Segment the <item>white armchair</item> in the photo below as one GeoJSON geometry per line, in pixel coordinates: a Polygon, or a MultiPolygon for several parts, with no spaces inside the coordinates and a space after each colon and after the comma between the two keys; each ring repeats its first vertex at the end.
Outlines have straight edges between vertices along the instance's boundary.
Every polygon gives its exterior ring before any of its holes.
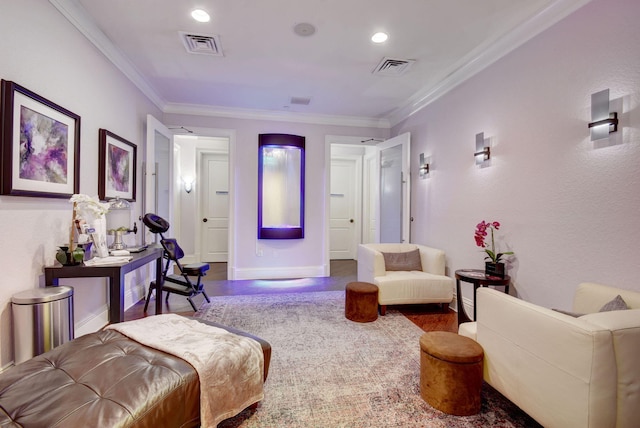
{"type": "Polygon", "coordinates": [[[387,305],[436,303],[447,304],[453,300],[454,281],[452,278],[445,276],[445,255],[444,251],[416,244],[383,243],[381,244],[360,244],[358,248],[357,262],[358,268],[357,280],[377,285],[379,289],[378,301],[381,315],[385,314],[387,305]],[[393,270],[386,270],[385,261],[382,253],[404,253],[419,249],[422,270],[393,270]]]}
{"type": "Polygon", "coordinates": [[[579,284],[574,297],[573,312],[587,314],[577,318],[529,303],[490,288],[480,288],[477,292],[477,322],[460,324],[459,333],[477,340],[484,349],[484,380],[547,428],[560,427],[564,428],[637,427],[640,419],[640,293],[591,283],[579,284]],[[623,298],[630,309],[607,312],[598,312],[600,308],[618,295],[623,298]]]}

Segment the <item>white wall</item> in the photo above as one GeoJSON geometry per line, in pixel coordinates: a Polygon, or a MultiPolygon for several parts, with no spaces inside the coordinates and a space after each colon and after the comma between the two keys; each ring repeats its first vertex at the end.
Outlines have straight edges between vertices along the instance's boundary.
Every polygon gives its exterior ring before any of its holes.
{"type": "Polygon", "coordinates": [[[293,278],[305,276],[320,276],[328,271],[328,262],[325,258],[324,216],[325,210],[325,175],[330,162],[325,159],[325,135],[364,136],[387,138],[390,130],[369,128],[305,124],[301,123],[235,119],[165,114],[164,123],[174,126],[231,130],[235,131],[232,150],[233,154],[230,166],[234,183],[235,215],[232,228],[234,266],[230,278],[238,279],[255,278],[293,278]],[[306,136],[305,149],[305,238],[300,240],[257,240],[258,135],[262,133],[282,133],[306,136]]]}
{"type": "MultiPolygon", "coordinates": [[[[594,281],[640,291],[640,221],[640,113],[638,109],[640,98],[640,3],[636,0],[595,0],[392,129],[392,136],[410,131],[412,135],[413,222],[412,241],[445,249],[450,276],[459,268],[483,268],[483,254],[473,241],[474,226],[482,220],[500,221],[504,226],[499,233],[501,250],[512,250],[516,253],[510,271],[518,296],[549,307],[570,307],[574,290],[580,281],[594,281]],[[621,130],[606,142],[591,143],[587,127],[590,117],[590,94],[609,87],[612,98],[620,105],[621,130]],[[479,168],[474,165],[475,134],[481,132],[492,140],[492,158],[490,167],[479,168]],[[423,152],[432,158],[430,178],[423,180],[418,179],[419,154],[423,152]]],[[[470,286],[464,294],[471,296],[470,286]]]]}
{"type": "MultiPolygon", "coordinates": [[[[15,82],[81,116],[81,166],[80,193],[97,195],[98,129],[105,128],[138,145],[138,181],[137,195],[142,196],[141,163],[144,156],[144,126],[147,112],[159,117],[161,113],[48,2],[43,0],[2,0],[0,17],[0,78],[15,82]]],[[[0,263],[0,370],[13,361],[11,309],[11,296],[15,293],[44,285],[43,266],[53,264],[56,247],[67,239],[71,216],[71,206],[67,199],[59,199],[0,196],[0,234],[3,246],[3,254],[0,263]]],[[[102,279],[61,280],[61,284],[73,285],[75,289],[75,317],[77,331],[104,323],[107,306],[106,281],[102,279]]],[[[127,277],[128,286],[148,283],[142,272],[127,277]]],[[[139,203],[134,203],[135,218],[139,215],[139,203]]],[[[138,298],[128,290],[128,301],[138,298]]]]}

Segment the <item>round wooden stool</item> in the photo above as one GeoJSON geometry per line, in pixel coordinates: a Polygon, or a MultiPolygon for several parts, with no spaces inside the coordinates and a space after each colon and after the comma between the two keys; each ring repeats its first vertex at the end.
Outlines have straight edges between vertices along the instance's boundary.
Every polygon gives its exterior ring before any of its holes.
{"type": "Polygon", "coordinates": [[[367,322],[376,321],[378,314],[378,287],[374,284],[363,282],[351,282],[346,285],[345,302],[345,317],[351,321],[360,322],[367,322]]]}
{"type": "Polygon", "coordinates": [[[420,381],[420,390],[422,398],[433,407],[446,413],[459,416],[467,416],[479,413],[481,406],[481,389],[483,377],[483,363],[484,353],[482,347],[472,339],[451,332],[435,331],[423,334],[420,339],[421,356],[420,361],[421,370],[420,381]]]}

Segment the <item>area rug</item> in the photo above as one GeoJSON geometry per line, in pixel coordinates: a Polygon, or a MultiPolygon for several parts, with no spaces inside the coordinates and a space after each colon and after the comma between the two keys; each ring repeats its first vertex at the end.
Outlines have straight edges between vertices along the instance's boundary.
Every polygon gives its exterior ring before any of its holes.
{"type": "Polygon", "coordinates": [[[419,387],[420,371],[419,338],[424,332],[400,313],[389,308],[386,315],[370,323],[356,323],[344,318],[344,291],[213,297],[194,316],[238,328],[269,341],[272,346],[272,357],[269,375],[265,387],[265,398],[256,410],[246,410],[235,417],[222,422],[219,428],[242,427],[334,428],[409,427],[531,427],[539,425],[488,385],[483,385],[481,414],[465,417],[452,416],[432,408],[421,398],[419,387]]]}

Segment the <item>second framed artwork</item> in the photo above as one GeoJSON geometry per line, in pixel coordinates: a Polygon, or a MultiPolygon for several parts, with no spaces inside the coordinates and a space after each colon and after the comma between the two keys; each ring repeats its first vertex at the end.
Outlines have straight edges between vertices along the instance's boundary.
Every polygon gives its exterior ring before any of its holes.
{"type": "Polygon", "coordinates": [[[105,129],[99,129],[99,151],[98,192],[100,200],[114,199],[117,197],[133,202],[136,198],[136,179],[137,151],[136,145],[113,133],[105,129]]]}

